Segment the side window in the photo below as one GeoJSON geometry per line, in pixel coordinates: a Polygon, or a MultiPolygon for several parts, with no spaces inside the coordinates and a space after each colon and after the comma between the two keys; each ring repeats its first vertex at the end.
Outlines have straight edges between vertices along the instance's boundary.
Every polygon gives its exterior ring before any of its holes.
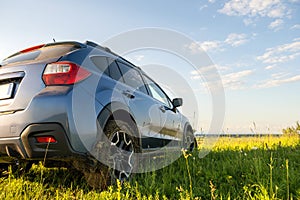
{"type": "Polygon", "coordinates": [[[148,94],[145,86],[141,76],[139,72],[135,69],[123,63],[119,62],[117,62],[122,73],[125,83],[130,86],[137,90],[138,90],[146,94],[148,94]]]}
{"type": "Polygon", "coordinates": [[[154,82],[152,80],[145,76],[143,76],[144,79],[150,91],[152,97],[159,101],[163,103],[167,106],[171,108],[172,108],[172,104],[169,99],[159,86],[154,82]]]}
{"type": "Polygon", "coordinates": [[[118,66],[115,61],[114,59],[109,59],[111,58],[108,59],[109,65],[109,69],[110,77],[115,80],[118,81],[124,82],[123,78],[118,66]]]}
{"type": "Polygon", "coordinates": [[[94,56],[92,57],[91,58],[91,59],[95,66],[98,68],[107,75],[109,75],[108,65],[108,61],[106,57],[102,56],[94,56]]]}

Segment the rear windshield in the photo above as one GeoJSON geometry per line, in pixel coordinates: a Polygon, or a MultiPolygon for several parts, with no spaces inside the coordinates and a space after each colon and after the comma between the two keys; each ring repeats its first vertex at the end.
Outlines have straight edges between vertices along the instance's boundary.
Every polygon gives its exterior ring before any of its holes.
{"type": "Polygon", "coordinates": [[[41,49],[31,51],[26,53],[21,53],[3,60],[1,64],[2,66],[12,64],[26,63],[30,62],[47,60],[53,58],[58,58],[76,49],[81,48],[77,45],[71,44],[59,44],[55,45],[47,46],[40,48],[41,49]]]}

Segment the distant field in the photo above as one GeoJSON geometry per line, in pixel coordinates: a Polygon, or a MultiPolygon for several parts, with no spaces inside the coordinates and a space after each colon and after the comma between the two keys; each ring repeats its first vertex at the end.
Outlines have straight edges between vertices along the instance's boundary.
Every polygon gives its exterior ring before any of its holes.
{"type": "Polygon", "coordinates": [[[171,165],[160,170],[144,174],[136,175],[130,182],[111,187],[106,191],[96,191],[88,187],[83,178],[65,169],[46,169],[39,165],[34,165],[28,173],[23,175],[11,174],[5,177],[0,177],[0,199],[300,199],[300,141],[298,136],[293,136],[271,137],[267,137],[220,138],[212,151],[202,159],[198,158],[198,152],[194,152],[192,155],[186,154],[171,165]]]}

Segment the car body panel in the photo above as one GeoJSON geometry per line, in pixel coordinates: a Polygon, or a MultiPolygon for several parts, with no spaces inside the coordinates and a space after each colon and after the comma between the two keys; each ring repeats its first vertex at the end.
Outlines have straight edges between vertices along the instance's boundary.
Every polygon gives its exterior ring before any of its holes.
{"type": "MultiPolygon", "coordinates": [[[[146,150],[164,147],[174,140],[172,144],[181,147],[185,131],[189,125],[188,119],[181,114],[174,106],[166,104],[152,97],[147,84],[143,83],[143,90],[129,86],[125,79],[115,80],[99,69],[91,59],[95,56],[101,56],[107,58],[109,64],[113,63],[120,67],[118,63],[123,63],[133,69],[143,82],[144,72],[126,60],[107,50],[79,43],[75,43],[79,46],[59,57],[48,58],[44,55],[45,59],[14,63],[0,66],[0,85],[11,81],[18,80],[14,86],[15,90],[12,99],[0,99],[0,154],[9,154],[5,140],[12,141],[15,150],[24,158],[30,158],[41,155],[39,146],[34,139],[28,139],[33,133],[35,138],[38,134],[50,134],[60,138],[61,142],[70,149],[71,154],[76,153],[80,154],[91,152],[99,135],[103,133],[99,128],[103,131],[108,120],[112,118],[119,111],[126,112],[136,124],[138,132],[137,136],[141,138],[141,147],[146,150]],[[66,61],[74,63],[92,73],[86,79],[73,85],[64,85],[46,86],[42,78],[46,65],[58,61],[66,61]],[[60,135],[55,130],[59,130],[64,137],[60,135]],[[29,132],[35,129],[34,133],[29,132]]],[[[53,55],[60,55],[58,51],[53,53],[55,46],[50,44],[53,55]]],[[[53,153],[58,151],[53,145],[53,153]]],[[[12,56],[7,60],[13,60],[12,56]]]]}

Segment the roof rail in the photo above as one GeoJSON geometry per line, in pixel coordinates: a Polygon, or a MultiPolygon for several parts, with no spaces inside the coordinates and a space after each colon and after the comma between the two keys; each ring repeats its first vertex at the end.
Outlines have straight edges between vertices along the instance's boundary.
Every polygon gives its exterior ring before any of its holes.
{"type": "Polygon", "coordinates": [[[85,44],[91,46],[105,51],[106,52],[110,53],[115,56],[121,59],[126,60],[123,58],[119,55],[111,50],[110,48],[99,45],[97,43],[90,41],[86,41],[85,44]]]}
{"type": "Polygon", "coordinates": [[[85,44],[91,46],[105,51],[110,53],[114,54],[119,57],[120,56],[110,50],[108,47],[105,47],[97,44],[97,43],[90,41],[86,41],[85,44]]]}
{"type": "Polygon", "coordinates": [[[105,51],[106,52],[110,53],[115,56],[119,58],[120,60],[124,60],[123,61],[128,63],[138,68],[138,69],[142,69],[140,67],[136,66],[132,63],[125,59],[119,55],[112,51],[107,47],[102,46],[97,44],[97,43],[90,41],[86,41],[85,44],[91,46],[105,51]]]}

